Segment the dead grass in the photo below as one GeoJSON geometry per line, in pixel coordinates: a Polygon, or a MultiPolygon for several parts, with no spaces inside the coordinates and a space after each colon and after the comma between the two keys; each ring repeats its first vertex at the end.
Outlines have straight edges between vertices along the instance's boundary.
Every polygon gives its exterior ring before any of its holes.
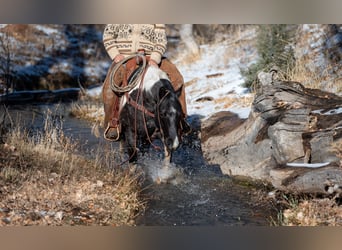
{"type": "Polygon", "coordinates": [[[309,88],[320,89],[331,92],[334,92],[338,94],[342,94],[342,77],[338,77],[338,73],[335,72],[339,66],[335,67],[331,65],[320,72],[316,70],[314,71],[310,70],[310,65],[313,63],[309,60],[304,58],[296,62],[295,67],[287,72],[288,79],[292,81],[296,81],[302,83],[305,87],[309,88]]]}
{"type": "Polygon", "coordinates": [[[316,198],[314,199],[304,200],[290,206],[290,208],[284,210],[283,212],[281,225],[286,226],[342,226],[342,207],[337,205],[335,199],[325,198],[322,199],[316,198]]]}
{"type": "Polygon", "coordinates": [[[90,121],[93,124],[92,129],[92,134],[96,136],[97,137],[101,136],[100,133],[100,127],[103,127],[104,122],[104,118],[103,103],[99,101],[101,100],[89,98],[82,101],[76,102],[72,104],[69,114],[79,119],[90,121]]]}
{"type": "Polygon", "coordinates": [[[214,101],[215,104],[223,104],[223,108],[226,109],[232,106],[232,105],[236,105],[240,107],[249,107],[253,101],[254,99],[254,95],[240,97],[232,96],[227,95],[216,99],[214,101]]]}
{"type": "Polygon", "coordinates": [[[103,103],[99,100],[93,99],[89,99],[89,98],[83,101],[74,102],[71,107],[70,114],[71,115],[80,119],[84,119],[90,121],[94,123],[98,123],[102,124],[103,122],[103,115],[104,117],[103,108],[103,103]]]}
{"type": "Polygon", "coordinates": [[[39,41],[39,37],[43,34],[33,26],[35,25],[25,24],[8,24],[4,29],[3,27],[2,32],[6,32],[19,41],[24,42],[28,42],[28,41],[32,42],[36,42],[39,41]]]}
{"type": "Polygon", "coordinates": [[[0,145],[0,225],[134,225],[134,218],[144,210],[145,203],[140,196],[142,175],[134,169],[126,168],[126,169],[115,167],[114,157],[116,153],[109,149],[101,148],[94,159],[89,159],[77,153],[77,144],[64,136],[62,132],[49,126],[51,121],[47,117],[45,133],[39,133],[32,135],[18,127],[9,133],[5,144],[0,145]]]}

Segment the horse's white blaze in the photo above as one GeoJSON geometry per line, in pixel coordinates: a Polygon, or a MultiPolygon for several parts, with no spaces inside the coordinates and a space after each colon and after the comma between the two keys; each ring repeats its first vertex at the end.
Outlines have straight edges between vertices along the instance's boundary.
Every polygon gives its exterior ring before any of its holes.
{"type": "MultiPolygon", "coordinates": [[[[178,135],[174,140],[173,142],[172,149],[177,149],[178,145],[179,147],[179,142],[178,135]]],[[[177,111],[176,110],[174,107],[170,107],[170,111],[172,114],[176,114],[177,111]]]]}
{"type": "Polygon", "coordinates": [[[177,149],[179,145],[179,141],[178,136],[177,136],[174,141],[173,144],[173,148],[174,150],[177,149]]]}

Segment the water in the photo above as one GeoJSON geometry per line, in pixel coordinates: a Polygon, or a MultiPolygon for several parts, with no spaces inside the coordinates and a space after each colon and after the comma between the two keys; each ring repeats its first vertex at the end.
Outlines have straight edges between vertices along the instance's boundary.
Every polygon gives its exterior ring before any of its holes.
{"type": "MultiPolygon", "coordinates": [[[[136,166],[143,169],[146,174],[146,187],[143,192],[148,201],[147,208],[144,214],[136,218],[137,225],[158,226],[207,226],[214,225],[227,226],[250,225],[270,225],[270,219],[274,212],[267,204],[260,204],[255,196],[258,192],[255,188],[238,184],[231,178],[221,173],[219,166],[207,164],[202,155],[200,142],[196,129],[198,129],[198,119],[194,118],[191,123],[196,131],[185,138],[180,148],[174,153],[171,164],[163,168],[163,152],[151,148],[145,156],[140,155],[136,166]]],[[[80,143],[79,151],[89,157],[104,145],[111,145],[101,137],[97,138],[91,132],[91,126],[89,122],[74,118],[68,115],[69,105],[38,105],[34,106],[14,106],[9,109],[12,118],[33,131],[37,129],[41,130],[44,126],[44,120],[47,113],[52,112],[57,119],[56,127],[59,119],[63,124],[63,131],[65,135],[80,143]]],[[[118,147],[118,143],[113,143],[113,147],[118,147]]]]}
{"type": "MultiPolygon", "coordinates": [[[[147,189],[146,194],[149,199],[148,207],[144,215],[137,219],[137,225],[158,226],[209,226],[213,225],[218,226],[257,225],[270,225],[270,217],[273,212],[266,204],[255,204],[255,189],[250,187],[237,184],[232,178],[222,174],[219,166],[213,165],[208,165],[202,155],[200,143],[196,132],[187,138],[182,145],[182,147],[176,151],[173,157],[173,164],[167,168],[175,171],[175,177],[170,179],[167,183],[153,184],[147,189]]],[[[162,163],[160,159],[158,165],[158,159],[147,160],[143,159],[139,164],[147,166],[151,176],[157,167],[161,168],[162,163]]]]}

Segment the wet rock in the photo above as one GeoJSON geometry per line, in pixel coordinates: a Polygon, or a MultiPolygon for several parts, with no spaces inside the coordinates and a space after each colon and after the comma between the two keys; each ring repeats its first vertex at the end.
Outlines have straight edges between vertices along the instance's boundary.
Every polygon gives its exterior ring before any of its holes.
{"type": "Polygon", "coordinates": [[[243,123],[244,119],[239,118],[239,116],[229,111],[222,111],[215,114],[203,122],[201,132],[201,141],[204,142],[210,137],[222,134],[224,134],[228,133],[243,123]]]}
{"type": "Polygon", "coordinates": [[[11,219],[7,217],[3,217],[5,218],[2,218],[2,222],[6,224],[10,224],[11,223],[11,219]]]}
{"type": "Polygon", "coordinates": [[[27,219],[31,220],[32,221],[36,221],[41,219],[42,217],[40,213],[38,212],[32,211],[27,214],[27,219]]]}

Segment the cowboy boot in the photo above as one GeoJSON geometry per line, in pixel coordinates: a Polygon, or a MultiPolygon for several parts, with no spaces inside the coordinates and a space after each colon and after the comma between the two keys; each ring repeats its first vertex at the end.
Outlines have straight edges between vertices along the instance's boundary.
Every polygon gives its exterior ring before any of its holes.
{"type": "Polygon", "coordinates": [[[181,125],[183,134],[187,135],[191,133],[192,130],[189,124],[186,120],[187,114],[187,107],[186,103],[185,90],[184,85],[183,85],[180,96],[178,98],[182,108],[183,116],[181,121],[181,125]]]}
{"type": "Polygon", "coordinates": [[[104,102],[105,108],[105,124],[107,124],[107,126],[104,132],[104,138],[110,141],[115,141],[119,140],[120,136],[121,128],[119,120],[120,113],[120,109],[119,104],[120,106],[120,99],[118,96],[114,95],[112,99],[112,104],[111,102],[108,106],[108,98],[106,102],[104,102]]]}

